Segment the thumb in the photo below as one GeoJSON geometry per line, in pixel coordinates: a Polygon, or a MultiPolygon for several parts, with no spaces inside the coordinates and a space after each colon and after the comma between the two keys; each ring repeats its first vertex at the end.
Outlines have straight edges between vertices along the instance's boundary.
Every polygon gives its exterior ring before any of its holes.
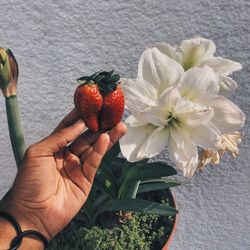
{"type": "Polygon", "coordinates": [[[71,142],[75,140],[85,129],[85,123],[81,120],[78,121],[78,122],[51,135],[41,141],[38,145],[42,152],[47,154],[48,155],[52,155],[56,153],[65,147],[71,142]]]}

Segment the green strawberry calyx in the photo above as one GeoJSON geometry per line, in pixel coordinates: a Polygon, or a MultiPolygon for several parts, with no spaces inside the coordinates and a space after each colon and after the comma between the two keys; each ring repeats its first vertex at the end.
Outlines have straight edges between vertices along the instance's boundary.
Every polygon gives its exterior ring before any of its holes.
{"type": "Polygon", "coordinates": [[[106,95],[116,90],[117,86],[119,83],[120,78],[119,74],[114,74],[114,70],[110,70],[112,71],[99,71],[95,73],[90,76],[84,76],[78,79],[77,80],[79,84],[83,85],[88,84],[88,85],[97,84],[99,89],[100,90],[102,94],[106,95]]]}

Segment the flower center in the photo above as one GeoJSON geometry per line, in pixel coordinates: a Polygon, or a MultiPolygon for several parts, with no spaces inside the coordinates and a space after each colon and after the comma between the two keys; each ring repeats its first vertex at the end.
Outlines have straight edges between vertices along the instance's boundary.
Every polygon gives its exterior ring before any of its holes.
{"type": "Polygon", "coordinates": [[[167,126],[171,126],[172,128],[172,126],[177,127],[179,122],[180,122],[178,119],[173,113],[169,112],[167,117],[167,121],[165,122],[167,122],[167,126]]]}

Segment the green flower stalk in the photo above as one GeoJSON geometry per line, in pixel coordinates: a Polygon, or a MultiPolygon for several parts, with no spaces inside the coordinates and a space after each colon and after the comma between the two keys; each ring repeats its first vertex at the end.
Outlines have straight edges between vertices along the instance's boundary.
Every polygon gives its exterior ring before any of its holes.
{"type": "Polygon", "coordinates": [[[17,87],[18,75],[19,71],[18,69],[18,65],[14,56],[9,49],[6,50],[0,47],[0,87],[3,94],[5,98],[6,110],[8,123],[10,138],[15,159],[17,167],[19,168],[21,164],[24,154],[26,147],[24,139],[20,116],[19,107],[17,97],[17,87]]]}

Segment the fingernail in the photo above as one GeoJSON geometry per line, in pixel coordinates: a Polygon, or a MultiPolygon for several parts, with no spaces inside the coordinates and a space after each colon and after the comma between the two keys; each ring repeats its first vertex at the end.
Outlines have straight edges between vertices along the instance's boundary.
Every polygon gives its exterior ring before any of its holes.
{"type": "Polygon", "coordinates": [[[84,121],[80,119],[81,120],[79,120],[73,125],[76,126],[82,125],[85,126],[85,125],[84,121]]]}
{"type": "Polygon", "coordinates": [[[109,134],[105,133],[102,133],[101,136],[102,136],[109,139],[110,137],[109,138],[109,134]]]}

